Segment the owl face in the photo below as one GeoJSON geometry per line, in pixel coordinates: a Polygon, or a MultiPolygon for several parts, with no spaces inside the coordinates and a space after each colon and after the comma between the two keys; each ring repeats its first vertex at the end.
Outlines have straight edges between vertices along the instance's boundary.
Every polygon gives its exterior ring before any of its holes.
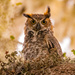
{"type": "Polygon", "coordinates": [[[27,21],[26,25],[30,28],[29,29],[33,30],[37,32],[41,30],[44,30],[48,28],[49,26],[50,28],[51,23],[49,18],[45,18],[45,15],[39,14],[32,14],[32,18],[28,18],[27,21]]]}
{"type": "Polygon", "coordinates": [[[23,14],[24,16],[28,18],[25,25],[27,25],[25,26],[29,28],[27,29],[29,29],[36,32],[41,31],[42,31],[49,28],[51,26],[51,22],[49,18],[50,16],[50,8],[48,7],[46,12],[43,14],[23,14]]]}

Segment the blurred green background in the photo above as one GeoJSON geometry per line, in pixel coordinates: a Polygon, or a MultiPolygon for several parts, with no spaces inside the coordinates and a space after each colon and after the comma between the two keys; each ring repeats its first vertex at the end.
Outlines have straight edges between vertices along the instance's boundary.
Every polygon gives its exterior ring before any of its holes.
{"type": "MultiPolygon", "coordinates": [[[[4,55],[6,51],[9,51],[9,53],[16,50],[17,48],[17,44],[20,43],[18,40],[23,31],[25,22],[26,20],[26,18],[21,15],[24,13],[36,13],[43,14],[45,11],[47,6],[50,6],[51,10],[51,18],[53,22],[54,28],[54,34],[59,41],[62,42],[65,37],[69,37],[70,39],[70,43],[69,48],[70,50],[75,49],[75,1],[73,0],[0,0],[0,60],[4,60],[4,55]]],[[[68,50],[64,49],[66,50],[62,52],[64,52],[68,50]]],[[[68,55],[70,55],[69,53],[68,55]]]]}

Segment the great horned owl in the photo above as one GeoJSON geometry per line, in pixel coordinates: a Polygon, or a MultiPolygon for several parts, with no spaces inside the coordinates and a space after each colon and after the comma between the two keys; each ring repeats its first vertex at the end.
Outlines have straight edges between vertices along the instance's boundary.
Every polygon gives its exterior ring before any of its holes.
{"type": "Polygon", "coordinates": [[[24,31],[25,29],[25,35],[24,46],[23,51],[25,60],[29,60],[38,59],[40,57],[45,57],[45,56],[50,54],[50,50],[53,48],[56,48],[57,52],[57,53],[61,58],[62,56],[62,51],[60,46],[56,38],[54,37],[52,28],[52,24],[50,18],[51,14],[50,13],[50,9],[48,6],[47,9],[45,13],[43,14],[22,14],[27,18],[27,22],[26,20],[24,31]]]}

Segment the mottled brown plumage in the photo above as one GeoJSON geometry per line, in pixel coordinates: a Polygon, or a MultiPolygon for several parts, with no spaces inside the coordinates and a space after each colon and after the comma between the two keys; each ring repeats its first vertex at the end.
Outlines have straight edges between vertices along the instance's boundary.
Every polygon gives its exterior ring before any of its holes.
{"type": "Polygon", "coordinates": [[[26,20],[24,31],[25,29],[25,38],[23,51],[25,60],[35,60],[41,57],[42,57],[41,59],[39,60],[43,59],[44,56],[45,59],[45,55],[46,56],[50,55],[50,52],[53,48],[57,50],[57,53],[60,58],[62,57],[62,51],[58,41],[57,40],[54,36],[53,34],[52,25],[51,21],[49,17],[50,17],[50,9],[48,6],[46,13],[42,14],[23,14],[26,18],[27,16],[27,22],[26,20]]]}

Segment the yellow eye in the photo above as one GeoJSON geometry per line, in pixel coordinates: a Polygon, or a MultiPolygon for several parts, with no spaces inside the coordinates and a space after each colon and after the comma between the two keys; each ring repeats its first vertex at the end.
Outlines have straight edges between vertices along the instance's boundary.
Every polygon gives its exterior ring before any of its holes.
{"type": "Polygon", "coordinates": [[[35,20],[31,20],[31,24],[35,25],[34,24],[37,22],[35,20]]]}
{"type": "Polygon", "coordinates": [[[42,23],[44,25],[48,22],[44,20],[40,23],[42,23]]]}

